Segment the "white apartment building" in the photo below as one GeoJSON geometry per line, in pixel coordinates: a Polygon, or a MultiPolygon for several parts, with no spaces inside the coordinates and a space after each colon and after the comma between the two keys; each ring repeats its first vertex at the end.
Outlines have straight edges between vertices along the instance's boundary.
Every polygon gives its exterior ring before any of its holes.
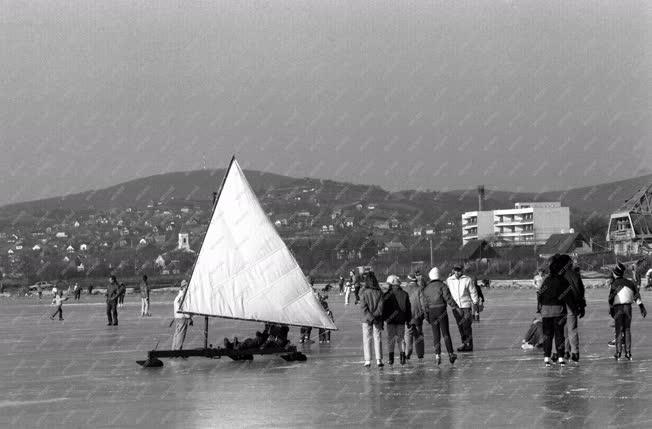
{"type": "Polygon", "coordinates": [[[570,213],[568,207],[562,207],[560,202],[517,202],[512,209],[467,212],[462,214],[462,234],[463,244],[475,239],[493,240],[497,245],[525,245],[544,244],[552,234],[569,232],[570,226],[570,213]]]}

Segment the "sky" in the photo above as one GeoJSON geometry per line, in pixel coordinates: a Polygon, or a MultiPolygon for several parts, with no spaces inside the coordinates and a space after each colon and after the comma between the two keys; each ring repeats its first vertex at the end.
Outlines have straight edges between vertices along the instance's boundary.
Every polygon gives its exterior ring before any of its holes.
{"type": "Polygon", "coordinates": [[[316,1],[260,0],[175,2],[167,1],[0,0],[0,204],[43,198],[113,185],[127,180],[164,172],[226,167],[233,153],[244,167],[299,177],[307,176],[379,185],[387,189],[462,189],[484,184],[489,188],[518,191],[544,191],[586,186],[652,173],[652,3],[647,0],[601,1],[410,1],[316,1]]]}

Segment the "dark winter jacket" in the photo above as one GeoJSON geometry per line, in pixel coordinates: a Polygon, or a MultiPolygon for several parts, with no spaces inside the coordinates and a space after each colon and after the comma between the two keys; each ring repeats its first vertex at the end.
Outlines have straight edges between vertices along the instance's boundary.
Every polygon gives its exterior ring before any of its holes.
{"type": "Polygon", "coordinates": [[[362,322],[367,323],[382,322],[383,310],[383,294],[381,290],[378,286],[369,286],[364,289],[360,295],[360,306],[362,314],[362,322]]]}
{"type": "Polygon", "coordinates": [[[423,311],[420,300],[420,295],[423,288],[414,281],[410,281],[404,288],[408,295],[410,301],[411,311],[411,317],[410,324],[416,324],[420,323],[424,316],[423,311]]]}
{"type": "Polygon", "coordinates": [[[539,306],[563,306],[565,303],[565,296],[568,296],[570,286],[567,280],[563,276],[557,275],[548,275],[545,279],[541,287],[537,293],[537,298],[539,306]]]}
{"type": "Polygon", "coordinates": [[[437,309],[445,308],[447,304],[452,308],[459,308],[459,307],[453,298],[447,285],[442,280],[432,280],[421,292],[420,298],[422,307],[426,313],[426,315],[430,308],[437,309]]]}
{"type": "Polygon", "coordinates": [[[105,293],[107,303],[112,302],[117,302],[117,300],[119,296],[121,291],[119,285],[116,283],[110,283],[107,287],[106,295],[105,293]]]}
{"type": "Polygon", "coordinates": [[[564,272],[564,278],[568,283],[570,288],[564,297],[566,303],[571,310],[575,312],[583,311],[586,306],[585,295],[585,288],[579,272],[572,269],[564,272]]]}
{"type": "Polygon", "coordinates": [[[407,293],[399,286],[393,286],[384,296],[383,313],[383,317],[386,323],[391,324],[396,324],[398,325],[410,322],[412,316],[410,299],[407,293]]]}

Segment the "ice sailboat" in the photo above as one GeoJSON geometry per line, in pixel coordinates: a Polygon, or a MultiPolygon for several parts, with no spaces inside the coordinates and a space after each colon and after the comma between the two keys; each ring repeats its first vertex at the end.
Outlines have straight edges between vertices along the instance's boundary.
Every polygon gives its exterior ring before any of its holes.
{"type": "Polygon", "coordinates": [[[201,356],[215,358],[226,356],[236,360],[253,359],[253,354],[280,354],[285,360],[305,360],[305,356],[293,346],[278,349],[234,350],[209,347],[207,331],[209,317],[254,321],[295,326],[308,326],[333,330],[337,329],[320,304],[302,270],[266,215],[234,156],[227,170],[213,207],[213,212],[196,261],[181,307],[186,314],[205,317],[204,332],[204,347],[199,349],[177,350],[151,350],[146,361],[137,361],[144,366],[163,366],[160,357],[180,357],[201,356]]]}

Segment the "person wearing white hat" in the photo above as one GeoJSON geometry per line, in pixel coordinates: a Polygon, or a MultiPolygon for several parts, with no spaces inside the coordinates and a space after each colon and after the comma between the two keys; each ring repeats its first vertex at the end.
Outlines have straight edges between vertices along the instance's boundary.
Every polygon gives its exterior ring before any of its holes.
{"type": "Polygon", "coordinates": [[[188,325],[193,323],[190,315],[181,312],[181,305],[188,283],[185,279],[181,281],[179,291],[174,301],[174,319],[175,329],[172,344],[172,350],[181,350],[186,336],[188,325]]]}
{"type": "Polygon", "coordinates": [[[411,319],[411,307],[408,294],[401,287],[401,281],[399,277],[395,275],[389,275],[386,282],[389,286],[389,291],[384,295],[383,312],[383,317],[387,325],[388,347],[388,363],[393,366],[394,358],[394,346],[398,341],[398,347],[401,366],[406,363],[405,344],[405,331],[406,325],[411,319]]]}
{"type": "Polygon", "coordinates": [[[450,364],[453,364],[457,358],[453,350],[452,342],[449,331],[447,305],[456,310],[459,308],[456,302],[453,298],[447,286],[442,280],[438,268],[434,267],[429,273],[430,282],[422,291],[420,295],[421,305],[427,322],[431,325],[433,334],[435,354],[435,361],[438,366],[441,362],[441,338],[443,338],[449,357],[450,364]]]}

